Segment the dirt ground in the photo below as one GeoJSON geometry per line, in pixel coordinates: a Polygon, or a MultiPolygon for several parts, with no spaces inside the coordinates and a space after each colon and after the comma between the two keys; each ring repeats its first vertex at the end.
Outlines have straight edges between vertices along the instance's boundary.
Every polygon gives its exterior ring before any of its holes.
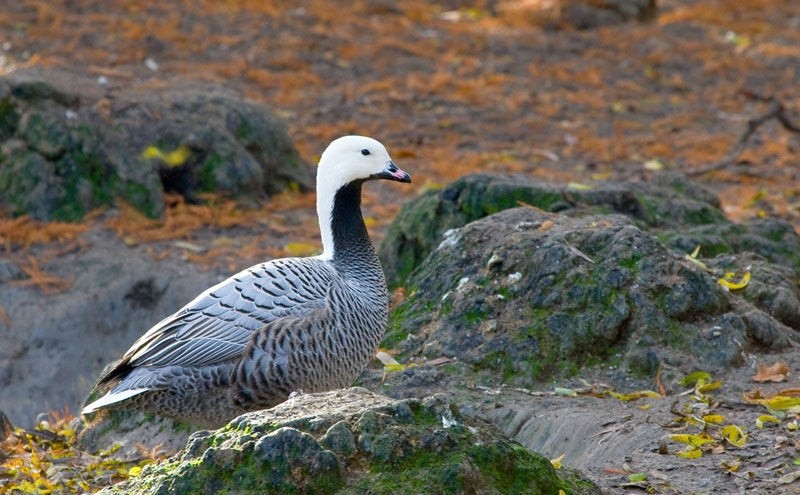
{"type": "MultiPolygon", "coordinates": [[[[529,393],[518,391],[483,390],[476,401],[481,403],[481,410],[521,443],[552,459],[563,455],[562,464],[579,468],[609,494],[793,494],[800,493],[800,434],[796,428],[796,415],[789,414],[777,424],[765,419],[770,413],[765,406],[747,402],[756,389],[766,396],[797,387],[797,373],[800,368],[800,357],[797,352],[778,355],[745,355],[748,365],[711,379],[722,382],[719,388],[699,395],[689,386],[682,392],[676,391],[663,398],[646,398],[630,401],[589,396],[567,397],[552,395],[552,389],[529,393]],[[792,372],[787,381],[776,383],[757,383],[752,381],[758,363],[772,364],[784,362],[792,372]],[[702,456],[695,458],[682,457],[689,447],[679,439],[686,434],[710,440],[701,446],[702,456]],[[731,426],[739,427],[747,436],[741,445],[735,445],[727,434],[733,430],[731,426]],[[704,424],[694,421],[719,415],[719,424],[704,424]],[[756,425],[760,417],[763,427],[756,425]]],[[[602,383],[601,373],[594,376],[593,384],[602,383]]],[[[575,390],[581,390],[585,384],[573,383],[575,390]]]]}
{"type": "MultiPolygon", "coordinates": [[[[405,197],[476,171],[520,173],[555,182],[585,182],[601,179],[637,179],[660,169],[682,170],[719,194],[729,217],[738,220],[762,216],[782,217],[800,229],[800,133],[791,124],[800,125],[800,3],[795,0],[664,0],[655,22],[623,24],[586,31],[543,27],[553,18],[545,2],[517,0],[493,2],[357,1],[345,5],[313,0],[294,5],[270,0],[131,2],[122,0],[17,0],[0,10],[0,72],[28,65],[61,66],[106,79],[111,88],[144,82],[156,85],[178,78],[211,81],[236,89],[249,98],[269,104],[285,119],[302,154],[312,162],[330,140],[346,133],[368,134],[383,140],[398,163],[414,177],[414,188],[370,187],[364,202],[376,238],[391,220],[405,197]],[[752,118],[753,134],[742,142],[752,118]]],[[[712,411],[748,432],[744,448],[723,440],[699,459],[683,459],[673,453],[683,446],[667,441],[665,454],[658,453],[661,434],[699,432],[698,427],[672,424],[679,415],[669,411],[692,412],[692,395],[625,402],[609,398],[532,397],[518,391],[480,391],[486,404],[520,401],[553,418],[586,416],[589,454],[577,454],[575,441],[549,445],[543,453],[554,457],[570,450],[562,462],[583,468],[610,493],[800,493],[799,482],[786,483],[798,458],[798,433],[787,428],[788,421],[758,429],[755,422],[766,408],[744,403],[742,393],[757,387],[765,391],[799,387],[800,357],[795,353],[782,356],[747,356],[748,366],[721,377],[722,387],[710,392],[712,411]],[[790,372],[785,382],[757,386],[751,380],[756,362],[787,362],[790,372]],[[631,473],[648,473],[646,482],[630,481],[631,473]]],[[[266,205],[267,212],[281,217],[286,228],[271,231],[270,248],[292,241],[315,242],[313,199],[303,197],[266,205]]],[[[253,229],[238,228],[224,234],[248,240],[260,235],[253,229]]],[[[199,241],[220,234],[211,226],[184,240],[199,241]]]]}

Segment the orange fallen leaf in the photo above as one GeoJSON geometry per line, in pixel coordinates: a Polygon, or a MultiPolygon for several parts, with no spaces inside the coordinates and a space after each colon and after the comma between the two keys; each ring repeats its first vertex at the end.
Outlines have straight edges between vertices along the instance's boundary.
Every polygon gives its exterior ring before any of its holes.
{"type": "Polygon", "coordinates": [[[549,230],[555,225],[553,221],[549,220],[546,220],[540,225],[538,230],[541,232],[545,232],[549,230]]]}
{"type": "Polygon", "coordinates": [[[769,366],[763,363],[759,363],[756,374],[751,378],[753,381],[762,383],[765,382],[780,382],[786,380],[789,373],[789,368],[787,364],[783,362],[777,362],[769,366]]]}

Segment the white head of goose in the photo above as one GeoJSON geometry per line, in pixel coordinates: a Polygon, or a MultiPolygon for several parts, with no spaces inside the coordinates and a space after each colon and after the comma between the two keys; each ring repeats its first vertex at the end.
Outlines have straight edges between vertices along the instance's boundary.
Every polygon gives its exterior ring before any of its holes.
{"type": "Polygon", "coordinates": [[[317,257],[275,259],[251,267],[204,291],[188,304],[147,331],[99,381],[95,388],[106,393],[83,408],[84,415],[100,409],[132,409],[152,412],[207,427],[218,427],[244,412],[271,407],[285,400],[294,391],[316,392],[349,386],[368,364],[385,330],[388,308],[388,296],[382,269],[367,232],[360,209],[362,183],[377,178],[410,183],[410,176],[395,165],[382,143],[364,136],[347,136],[334,140],[320,158],[317,176],[317,207],[324,253],[317,257]]]}

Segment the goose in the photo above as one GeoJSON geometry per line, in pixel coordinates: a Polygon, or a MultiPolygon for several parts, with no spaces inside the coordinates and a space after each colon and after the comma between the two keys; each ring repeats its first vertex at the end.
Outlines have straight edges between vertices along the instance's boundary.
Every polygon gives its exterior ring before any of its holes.
{"type": "Polygon", "coordinates": [[[316,182],[316,204],[323,250],[319,256],[275,259],[252,266],[205,290],[180,310],[160,321],[139,338],[110,371],[101,377],[94,389],[106,393],[83,408],[82,415],[102,409],[129,409],[150,412],[208,428],[219,427],[245,412],[269,408],[286,400],[294,392],[318,392],[350,386],[370,361],[384,333],[388,314],[388,294],[383,271],[365,226],[360,208],[362,184],[375,178],[410,183],[410,175],[396,166],[380,141],[364,136],[343,136],[331,142],[319,159],[316,182]]]}

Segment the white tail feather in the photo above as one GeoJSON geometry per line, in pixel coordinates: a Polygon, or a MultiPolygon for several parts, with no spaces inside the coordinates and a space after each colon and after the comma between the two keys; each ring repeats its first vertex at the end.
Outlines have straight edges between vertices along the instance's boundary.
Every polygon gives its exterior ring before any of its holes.
{"type": "Polygon", "coordinates": [[[88,414],[102,408],[125,400],[132,397],[150,390],[146,388],[138,388],[136,389],[132,389],[109,393],[84,407],[80,414],[88,414]]]}

